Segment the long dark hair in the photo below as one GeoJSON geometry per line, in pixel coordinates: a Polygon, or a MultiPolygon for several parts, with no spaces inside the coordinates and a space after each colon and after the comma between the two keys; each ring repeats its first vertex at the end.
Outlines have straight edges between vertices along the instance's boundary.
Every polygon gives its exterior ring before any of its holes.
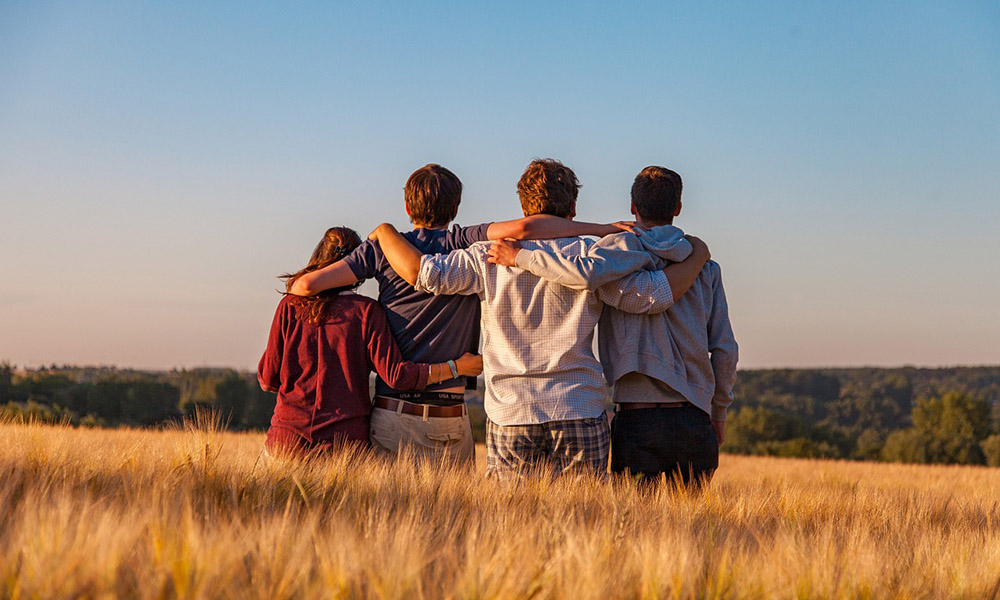
{"type": "MultiPolygon", "coordinates": [[[[286,280],[286,296],[296,280],[304,274],[318,270],[342,259],[361,244],[361,240],[357,232],[347,227],[330,227],[314,250],[306,267],[294,273],[287,273],[278,277],[286,280]]],[[[295,296],[291,301],[295,309],[297,318],[306,320],[312,324],[316,324],[327,315],[330,306],[340,292],[354,289],[360,285],[360,281],[352,285],[323,291],[313,296],[303,297],[295,296]]]]}

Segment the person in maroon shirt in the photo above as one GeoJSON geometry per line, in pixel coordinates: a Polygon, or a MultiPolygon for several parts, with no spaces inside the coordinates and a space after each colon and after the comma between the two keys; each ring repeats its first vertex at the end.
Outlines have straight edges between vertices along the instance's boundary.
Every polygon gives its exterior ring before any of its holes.
{"type": "MultiPolygon", "coordinates": [[[[309,298],[286,294],[279,303],[271,328],[267,347],[258,365],[258,378],[262,389],[279,394],[266,441],[269,452],[297,454],[331,448],[334,444],[351,443],[369,446],[369,420],[372,410],[369,392],[369,376],[372,369],[395,389],[417,389],[461,375],[475,376],[482,372],[482,357],[467,352],[455,361],[433,364],[404,361],[390,331],[384,311],[377,301],[352,293],[355,285],[330,290],[309,298]]],[[[357,233],[345,226],[327,229],[305,269],[282,277],[291,281],[343,258],[362,243],[357,233]]]]}

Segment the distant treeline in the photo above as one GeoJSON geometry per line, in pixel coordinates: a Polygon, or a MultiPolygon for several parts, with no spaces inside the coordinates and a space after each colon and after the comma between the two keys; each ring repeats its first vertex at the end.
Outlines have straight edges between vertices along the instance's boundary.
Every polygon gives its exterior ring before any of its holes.
{"type": "Polygon", "coordinates": [[[764,455],[878,460],[899,462],[1000,465],[1000,367],[965,367],[934,369],[899,368],[804,369],[740,371],[735,393],[737,399],[729,417],[725,450],[729,452],[764,455]]]}
{"type": "Polygon", "coordinates": [[[199,407],[216,409],[231,429],[263,429],[267,427],[274,408],[276,396],[262,391],[258,386],[255,374],[228,369],[205,368],[162,372],[151,372],[102,367],[53,366],[19,372],[7,363],[0,363],[0,418],[14,419],[25,417],[47,422],[63,422],[86,426],[154,426],[173,422],[194,414],[199,407]]]}
{"type": "MultiPolygon", "coordinates": [[[[794,457],[836,458],[927,463],[981,464],[1000,466],[1000,367],[966,367],[938,369],[896,368],[741,370],[735,391],[736,401],[730,412],[725,448],[727,452],[794,457]]],[[[177,421],[203,407],[216,409],[232,429],[266,429],[276,397],[260,390],[254,374],[228,369],[199,369],[150,372],[101,367],[56,366],[20,371],[6,363],[0,363],[0,418],[13,419],[23,417],[88,426],[152,426],[177,421]]],[[[485,417],[480,407],[470,407],[476,433],[482,436],[485,417]]]]}

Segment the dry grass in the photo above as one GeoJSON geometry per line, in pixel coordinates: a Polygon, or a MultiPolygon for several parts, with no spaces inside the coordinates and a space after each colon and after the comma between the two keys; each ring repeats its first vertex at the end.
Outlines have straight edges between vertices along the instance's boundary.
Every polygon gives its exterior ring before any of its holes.
{"type": "Polygon", "coordinates": [[[724,456],[722,470],[702,494],[663,491],[645,496],[625,485],[534,478],[510,486],[487,480],[480,474],[409,462],[391,465],[351,454],[309,464],[270,461],[261,456],[262,435],[220,433],[210,427],[183,431],[103,431],[0,423],[0,598],[140,597],[323,598],[995,598],[1000,567],[1000,469],[907,466],[724,456]]]}

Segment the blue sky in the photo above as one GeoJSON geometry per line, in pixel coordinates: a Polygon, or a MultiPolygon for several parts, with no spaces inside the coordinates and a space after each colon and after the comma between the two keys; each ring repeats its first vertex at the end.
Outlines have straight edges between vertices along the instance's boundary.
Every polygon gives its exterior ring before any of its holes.
{"type": "Polygon", "coordinates": [[[405,227],[401,188],[411,170],[431,161],[447,165],[466,183],[458,222],[466,224],[519,216],[514,184],[531,157],[552,155],[575,169],[583,185],[577,214],[586,221],[626,218],[630,180],[648,163],[672,167],[685,177],[685,209],[676,224],[708,241],[723,270],[744,366],[1000,364],[1000,241],[1000,7],[995,3],[621,3],[541,4],[516,2],[480,7],[466,3],[84,3],[0,2],[0,356],[18,364],[105,363],[144,367],[216,365],[255,366],[277,297],[275,274],[299,268],[326,226],[345,223],[364,234],[383,220],[405,227]]]}

